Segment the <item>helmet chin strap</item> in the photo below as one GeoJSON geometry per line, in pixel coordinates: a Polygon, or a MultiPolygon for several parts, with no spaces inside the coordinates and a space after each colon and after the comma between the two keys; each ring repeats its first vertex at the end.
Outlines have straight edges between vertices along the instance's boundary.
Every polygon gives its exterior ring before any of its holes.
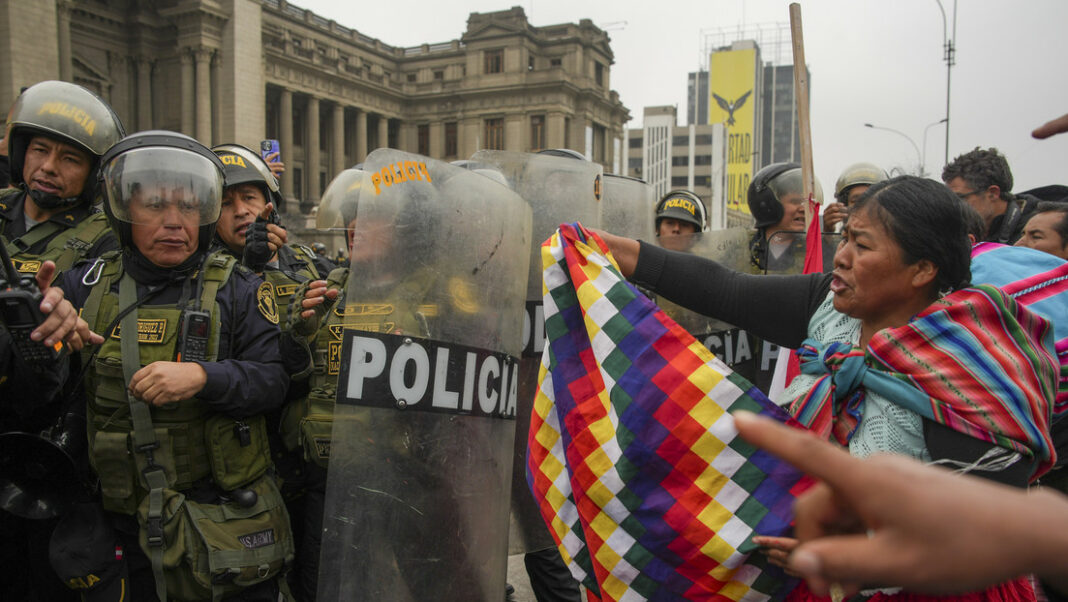
{"type": "Polygon", "coordinates": [[[77,204],[79,200],[79,196],[63,198],[53,194],[45,193],[35,189],[29,189],[28,194],[39,207],[47,210],[71,206],[77,204]]]}

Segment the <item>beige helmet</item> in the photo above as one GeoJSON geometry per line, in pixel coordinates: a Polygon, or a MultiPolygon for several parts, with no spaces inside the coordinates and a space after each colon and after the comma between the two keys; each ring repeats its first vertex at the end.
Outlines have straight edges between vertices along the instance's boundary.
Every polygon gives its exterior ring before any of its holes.
{"type": "Polygon", "coordinates": [[[836,183],[835,190],[835,197],[841,203],[845,203],[848,189],[857,185],[871,185],[888,179],[886,172],[874,164],[866,162],[860,162],[851,165],[846,168],[839,177],[836,183]]]}

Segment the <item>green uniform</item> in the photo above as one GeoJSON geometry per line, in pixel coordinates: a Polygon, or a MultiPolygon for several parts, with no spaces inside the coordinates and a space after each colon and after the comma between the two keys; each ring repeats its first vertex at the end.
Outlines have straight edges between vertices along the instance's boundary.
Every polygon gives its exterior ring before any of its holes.
{"type": "MultiPolygon", "coordinates": [[[[130,396],[126,388],[136,370],[155,362],[178,360],[182,309],[194,305],[210,314],[204,367],[215,369],[215,362],[236,353],[233,331],[223,342],[221,320],[250,305],[254,281],[251,274],[229,287],[236,260],[219,254],[208,257],[197,276],[163,288],[189,300],[156,304],[124,268],[117,252],[63,280],[67,287],[71,281],[90,286],[87,294],[74,293],[90,328],[106,337],[87,369],[86,386],[90,461],[100,480],[101,497],[105,510],[138,518],[141,547],[152,562],[158,589],[164,580],[166,596],[191,601],[231,594],[277,576],[293,559],[293,544],[286,511],[272,473],[265,420],[261,414],[236,419],[197,397],[161,406],[150,406],[130,396]],[[220,298],[235,304],[224,313],[220,298]],[[135,305],[135,310],[120,316],[120,309],[135,305]],[[118,296],[112,290],[118,282],[118,296]]],[[[272,298],[257,298],[256,305],[268,322],[277,320],[272,298]]],[[[270,296],[267,285],[260,284],[256,297],[270,296]]],[[[237,378],[255,377],[243,371],[237,378]]]]}
{"type": "Polygon", "coordinates": [[[81,205],[66,209],[26,231],[23,219],[25,193],[16,189],[0,190],[0,233],[18,271],[27,274],[35,274],[46,260],[57,264],[57,273],[69,269],[80,260],[97,257],[117,247],[117,242],[103,213],[81,205]]]}

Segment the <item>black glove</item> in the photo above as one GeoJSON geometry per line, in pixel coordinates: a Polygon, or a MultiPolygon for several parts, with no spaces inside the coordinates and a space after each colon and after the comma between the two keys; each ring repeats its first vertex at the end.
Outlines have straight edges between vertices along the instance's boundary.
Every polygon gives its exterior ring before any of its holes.
{"type": "Polygon", "coordinates": [[[255,273],[261,273],[273,254],[269,246],[267,229],[268,221],[262,218],[257,218],[255,222],[246,229],[245,245],[242,260],[243,264],[255,273]]]}

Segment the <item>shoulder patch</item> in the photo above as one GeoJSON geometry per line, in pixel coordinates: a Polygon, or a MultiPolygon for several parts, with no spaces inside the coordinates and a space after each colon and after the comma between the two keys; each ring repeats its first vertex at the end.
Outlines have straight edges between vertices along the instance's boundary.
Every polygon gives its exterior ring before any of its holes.
{"type": "Polygon", "coordinates": [[[273,286],[267,282],[262,282],[259,287],[256,295],[257,307],[261,314],[269,321],[274,324],[278,324],[279,320],[277,305],[275,301],[275,295],[273,286]]]}

